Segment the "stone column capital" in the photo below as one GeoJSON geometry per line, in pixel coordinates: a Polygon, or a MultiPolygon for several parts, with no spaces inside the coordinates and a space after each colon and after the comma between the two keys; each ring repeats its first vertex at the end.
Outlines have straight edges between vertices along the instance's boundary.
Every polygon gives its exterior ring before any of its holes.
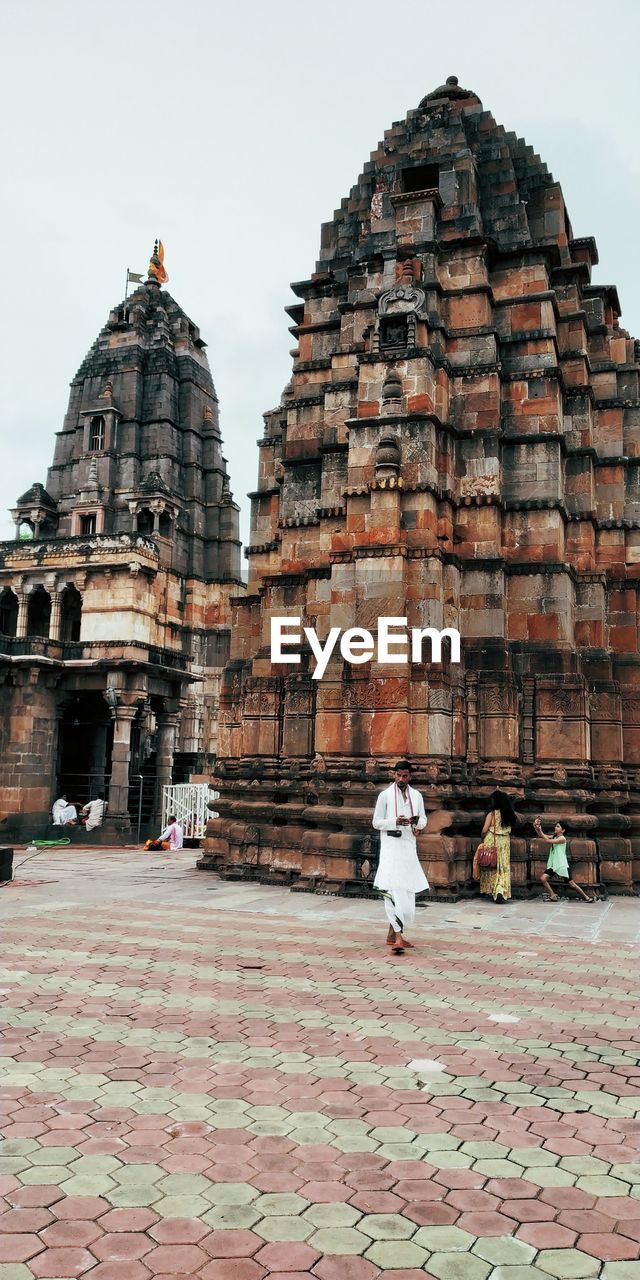
{"type": "Polygon", "coordinates": [[[156,713],[156,719],[158,728],[163,728],[178,727],[181,719],[181,715],[179,711],[163,712],[165,711],[156,713]]]}
{"type": "Polygon", "coordinates": [[[118,704],[114,707],[114,712],[116,721],[132,721],[136,717],[139,707],[136,705],[131,706],[118,704]]]}

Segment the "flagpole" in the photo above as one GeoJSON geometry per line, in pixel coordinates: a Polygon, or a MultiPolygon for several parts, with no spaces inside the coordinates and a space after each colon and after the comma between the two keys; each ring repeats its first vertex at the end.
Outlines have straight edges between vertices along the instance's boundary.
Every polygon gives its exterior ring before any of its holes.
{"type": "Polygon", "coordinates": [[[126,283],[125,292],[125,296],[124,300],[126,301],[128,296],[129,270],[129,269],[127,266],[126,283]]]}

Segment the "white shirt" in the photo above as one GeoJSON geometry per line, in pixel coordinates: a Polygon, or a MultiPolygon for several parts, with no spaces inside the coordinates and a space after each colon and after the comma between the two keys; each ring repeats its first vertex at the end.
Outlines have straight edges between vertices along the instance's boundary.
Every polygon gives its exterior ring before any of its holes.
{"type": "Polygon", "coordinates": [[[52,820],[54,825],[66,825],[77,820],[77,812],[75,806],[68,803],[65,799],[61,798],[54,803],[52,810],[52,820]]]}
{"type": "Polygon", "coordinates": [[[372,823],[374,829],[384,833],[398,829],[403,840],[410,839],[415,844],[414,830],[423,830],[427,825],[427,819],[421,794],[409,786],[405,790],[404,795],[395,782],[380,793],[377,800],[372,823]],[[397,827],[397,817],[409,817],[413,815],[417,817],[417,822],[413,826],[405,825],[397,827]]]}
{"type": "Polygon", "coordinates": [[[161,841],[169,841],[171,850],[176,851],[183,847],[183,830],[180,823],[176,822],[169,825],[162,833],[160,837],[161,841]]]}
{"type": "Polygon", "coordinates": [[[101,799],[97,798],[83,807],[82,812],[88,814],[85,829],[89,831],[101,825],[103,820],[105,806],[105,802],[101,799]]]}

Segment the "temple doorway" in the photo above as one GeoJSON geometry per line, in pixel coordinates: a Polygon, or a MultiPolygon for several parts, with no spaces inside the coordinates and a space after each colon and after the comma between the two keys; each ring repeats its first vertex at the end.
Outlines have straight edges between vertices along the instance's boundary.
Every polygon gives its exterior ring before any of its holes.
{"type": "Polygon", "coordinates": [[[91,692],[76,695],[66,704],[59,727],[59,738],[57,795],[65,794],[70,802],[79,807],[101,793],[108,799],[113,737],[113,723],[108,706],[99,692],[91,692]]]}

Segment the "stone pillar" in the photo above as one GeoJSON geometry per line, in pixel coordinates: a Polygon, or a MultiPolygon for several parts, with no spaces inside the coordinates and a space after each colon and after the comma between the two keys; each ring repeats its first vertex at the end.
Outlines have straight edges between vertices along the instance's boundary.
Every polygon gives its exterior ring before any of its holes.
{"type": "Polygon", "coordinates": [[[54,641],[60,641],[61,617],[62,595],[57,591],[52,591],[51,596],[51,610],[50,621],[49,638],[54,641]]]}
{"type": "Polygon", "coordinates": [[[160,823],[162,812],[162,791],[163,787],[171,784],[172,778],[173,762],[180,719],[180,712],[165,712],[157,714],[157,747],[155,817],[160,823]]]}
{"type": "Polygon", "coordinates": [[[111,777],[108,800],[108,819],[118,825],[129,824],[128,801],[131,727],[138,710],[137,706],[124,706],[118,705],[115,710],[114,736],[111,763],[111,777]]]}
{"type": "Polygon", "coordinates": [[[28,609],[28,594],[24,591],[17,591],[18,605],[18,611],[16,635],[17,638],[25,638],[27,633],[28,609]]]}

